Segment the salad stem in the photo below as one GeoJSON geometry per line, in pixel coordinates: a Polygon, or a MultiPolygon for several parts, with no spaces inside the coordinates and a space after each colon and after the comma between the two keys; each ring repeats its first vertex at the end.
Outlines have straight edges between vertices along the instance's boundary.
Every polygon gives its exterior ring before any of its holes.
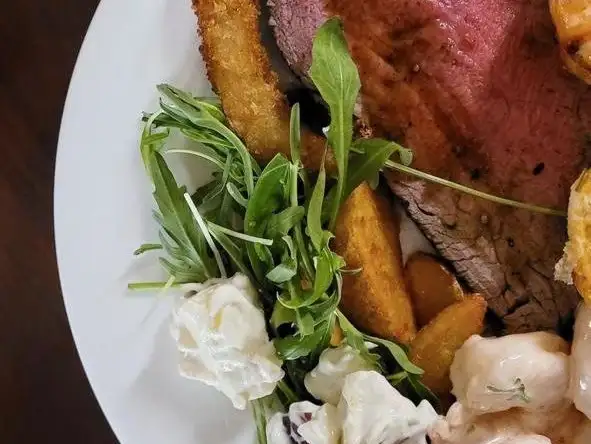
{"type": "Polygon", "coordinates": [[[567,213],[561,210],[539,206],[509,199],[483,192],[470,187],[453,182],[392,161],[388,160],[385,165],[388,168],[434,183],[448,187],[476,197],[500,204],[552,216],[567,217],[567,213]]]}

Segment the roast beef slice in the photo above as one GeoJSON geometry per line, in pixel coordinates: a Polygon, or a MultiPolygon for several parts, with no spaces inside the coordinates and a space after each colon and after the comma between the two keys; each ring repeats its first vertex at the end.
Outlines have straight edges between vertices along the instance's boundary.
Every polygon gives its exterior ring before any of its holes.
{"type": "MultiPolygon", "coordinates": [[[[400,141],[415,151],[414,167],[491,193],[535,204],[564,209],[568,199],[569,187],[585,164],[591,128],[591,94],[588,87],[567,73],[561,64],[546,0],[328,0],[323,15],[341,15],[351,51],[361,73],[364,114],[378,134],[400,141]]],[[[574,290],[553,280],[553,267],[561,254],[566,235],[564,219],[490,203],[446,188],[395,174],[388,174],[388,182],[395,193],[405,202],[409,214],[444,257],[449,260],[474,291],[484,294],[495,314],[501,318],[509,332],[556,328],[575,306],[578,298],[574,290]]],[[[306,10],[296,11],[297,1],[290,13],[295,16],[312,12],[308,0],[306,10]]],[[[309,52],[311,41],[306,49],[300,41],[297,46],[309,52]]]]}

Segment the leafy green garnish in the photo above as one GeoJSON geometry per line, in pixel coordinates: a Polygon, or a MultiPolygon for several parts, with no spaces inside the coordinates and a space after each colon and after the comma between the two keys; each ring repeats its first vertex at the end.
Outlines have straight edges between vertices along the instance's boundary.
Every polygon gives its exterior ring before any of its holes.
{"type": "Polygon", "coordinates": [[[321,251],[328,243],[332,235],[322,228],[322,209],[325,196],[325,190],[326,174],[323,166],[322,166],[312,193],[307,214],[307,231],[309,236],[316,251],[321,251]]]}
{"type": "Polygon", "coordinates": [[[315,328],[312,334],[306,335],[300,334],[277,339],[274,342],[275,348],[281,359],[288,360],[294,360],[308,355],[318,348],[318,344],[322,342],[327,336],[330,337],[329,322],[324,322],[315,328]]]}
{"type": "Polygon", "coordinates": [[[175,118],[182,123],[191,123],[199,128],[203,133],[207,130],[224,139],[232,146],[239,155],[244,166],[244,180],[248,194],[252,193],[254,186],[253,163],[256,164],[244,144],[233,131],[228,128],[225,123],[225,118],[220,108],[206,101],[199,100],[184,92],[169,85],[158,85],[158,91],[170,101],[171,105],[167,105],[165,102],[161,101],[161,107],[169,113],[170,117],[175,118]]]}
{"type": "Polygon", "coordinates": [[[331,119],[330,125],[326,133],[329,144],[333,151],[339,174],[335,197],[330,214],[329,230],[333,230],[336,224],[339,208],[345,192],[349,159],[349,150],[351,145],[353,133],[353,113],[361,85],[358,70],[349,52],[340,20],[333,17],[323,24],[318,30],[314,39],[312,53],[313,59],[309,74],[314,84],[329,107],[331,119]]]}
{"type": "MultiPolygon", "coordinates": [[[[255,162],[243,143],[230,128],[218,101],[199,98],[168,85],[158,86],[162,98],[159,111],[144,118],[145,126],[142,136],[141,154],[155,189],[154,195],[158,208],[155,217],[161,228],[159,244],[146,244],[138,249],[137,254],[161,247],[164,254],[161,261],[170,276],[167,283],[130,284],[135,288],[167,288],[173,283],[199,282],[237,272],[245,274],[258,289],[276,351],[283,360],[287,377],[279,385],[276,396],[287,403],[308,398],[303,381],[305,374],[317,364],[320,353],[328,347],[337,321],[348,343],[375,368],[390,376],[391,383],[406,384],[424,392],[419,376],[423,371],[409,362],[403,346],[364,334],[355,328],[338,309],[342,292],[342,274],[347,273],[345,261],[331,249],[330,243],[342,201],[362,182],[376,183],[380,168],[396,152],[403,164],[410,163],[411,153],[393,142],[375,139],[353,141],[353,111],[360,86],[359,76],[349,53],[339,20],[332,19],[320,28],[314,43],[314,58],[310,75],[330,109],[331,123],[327,131],[328,141],[337,165],[337,175],[328,177],[323,165],[315,178],[305,170],[301,162],[300,107],[296,104],[292,109],[290,121],[291,161],[279,153],[263,168],[255,162]],[[212,180],[189,195],[186,189],[177,184],[161,153],[194,155],[208,161],[215,169],[212,180]],[[178,132],[194,144],[189,148],[166,150],[167,136],[178,132]]],[[[263,443],[265,400],[253,403],[260,439],[263,443]]]]}
{"type": "MultiPolygon", "coordinates": [[[[276,212],[284,207],[285,195],[289,172],[289,162],[281,155],[276,155],[263,170],[249,199],[244,218],[244,230],[246,234],[263,238],[269,220],[276,212]]],[[[264,269],[269,266],[274,267],[272,257],[268,254],[258,245],[247,244],[247,251],[254,273],[258,280],[262,283],[266,273],[264,269]]]]}
{"type": "Polygon", "coordinates": [[[399,154],[400,162],[404,165],[409,165],[412,161],[412,152],[394,142],[388,141],[381,139],[358,139],[353,143],[357,151],[350,156],[350,172],[347,177],[347,181],[345,193],[345,197],[348,195],[363,182],[375,178],[376,180],[385,163],[391,158],[394,153],[399,154]]]}
{"type": "Polygon", "coordinates": [[[178,186],[173,176],[161,155],[157,152],[153,152],[147,159],[149,163],[147,166],[154,184],[154,191],[153,195],[159,210],[155,215],[162,229],[161,236],[161,243],[171,259],[160,259],[163,265],[169,273],[177,278],[177,282],[200,282],[218,276],[217,268],[208,251],[207,242],[203,233],[196,225],[191,212],[184,198],[185,188],[178,186]]]}
{"type": "Polygon", "coordinates": [[[491,385],[487,385],[487,390],[493,393],[504,394],[509,394],[508,401],[516,400],[516,399],[520,400],[525,403],[531,403],[531,397],[527,394],[525,386],[521,378],[516,378],[512,387],[506,389],[502,389],[495,387],[491,385]]]}
{"type": "Polygon", "coordinates": [[[162,249],[162,244],[148,243],[147,244],[143,244],[132,253],[136,256],[144,254],[144,253],[149,251],[160,250],[162,249]]]}
{"type": "Polygon", "coordinates": [[[419,376],[423,374],[423,370],[416,366],[409,360],[403,347],[393,342],[362,333],[348,321],[342,313],[338,310],[337,314],[340,326],[349,345],[358,350],[367,361],[373,361],[377,360],[377,354],[369,350],[367,343],[383,347],[394,360],[400,368],[403,371],[408,375],[414,375],[419,376]]]}
{"type": "Polygon", "coordinates": [[[266,399],[262,398],[251,401],[251,406],[252,410],[257,433],[257,444],[268,444],[267,441],[266,429],[267,427],[267,412],[266,399]]]}
{"type": "Polygon", "coordinates": [[[518,201],[487,193],[455,182],[436,176],[430,174],[393,161],[388,160],[384,166],[389,169],[404,173],[417,178],[453,189],[469,195],[495,203],[525,210],[531,212],[552,216],[567,217],[567,213],[563,210],[539,206],[524,202],[518,201]]]}

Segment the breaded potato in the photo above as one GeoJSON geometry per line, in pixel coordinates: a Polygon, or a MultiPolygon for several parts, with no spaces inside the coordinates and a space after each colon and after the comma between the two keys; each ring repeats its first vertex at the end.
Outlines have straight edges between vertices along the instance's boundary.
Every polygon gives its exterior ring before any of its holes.
{"type": "MultiPolygon", "coordinates": [[[[289,108],[283,93],[279,89],[278,77],[271,67],[268,55],[262,43],[258,21],[260,13],[259,2],[250,0],[193,0],[193,7],[197,15],[202,39],[201,51],[206,64],[209,79],[220,98],[225,113],[232,127],[245,142],[249,150],[258,161],[265,163],[280,152],[288,158],[290,153],[289,132],[289,108]]],[[[308,167],[318,169],[322,159],[326,143],[325,139],[305,130],[302,135],[301,161],[308,167]]],[[[329,169],[332,162],[328,162],[329,169]]]]}
{"type": "Polygon", "coordinates": [[[560,45],[560,52],[567,68],[574,74],[589,84],[591,84],[591,15],[589,12],[590,0],[549,0],[550,11],[553,20],[556,27],[558,40],[560,45]]]}
{"type": "Polygon", "coordinates": [[[399,222],[391,203],[364,183],[353,192],[341,208],[335,234],[334,250],[344,258],[349,269],[362,268],[358,274],[343,276],[342,310],[356,326],[367,332],[383,338],[394,340],[407,344],[414,338],[416,330],[410,297],[406,288],[403,272],[399,239],[399,222]]]}
{"type": "Polygon", "coordinates": [[[429,254],[418,252],[412,255],[408,260],[405,267],[405,276],[407,280],[409,292],[411,296],[416,321],[419,328],[427,324],[441,311],[454,303],[464,299],[464,293],[462,288],[453,273],[440,261],[435,257],[429,254]]]}
{"type": "Polygon", "coordinates": [[[587,303],[591,303],[591,170],[585,170],[571,187],[568,211],[568,233],[569,239],[565,247],[563,257],[556,266],[555,278],[570,284],[574,283],[578,291],[587,303]]]}
{"type": "Polygon", "coordinates": [[[450,369],[455,353],[471,335],[481,333],[484,326],[484,321],[487,305],[485,300],[480,296],[471,296],[446,308],[433,319],[430,323],[420,330],[411,345],[409,359],[424,370],[423,383],[438,395],[445,395],[451,391],[450,369]]]}

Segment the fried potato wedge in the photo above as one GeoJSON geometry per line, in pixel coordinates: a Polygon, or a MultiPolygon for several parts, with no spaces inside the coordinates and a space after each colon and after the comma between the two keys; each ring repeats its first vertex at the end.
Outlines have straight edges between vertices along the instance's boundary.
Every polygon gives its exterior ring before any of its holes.
{"type": "Polygon", "coordinates": [[[571,187],[568,211],[568,232],[569,240],[565,247],[563,257],[556,266],[555,278],[570,284],[574,283],[577,289],[586,302],[591,304],[591,170],[585,170],[571,187]]]}
{"type": "Polygon", "coordinates": [[[440,312],[447,307],[465,298],[463,290],[453,273],[440,261],[435,257],[429,254],[418,252],[412,255],[408,260],[405,267],[405,275],[408,285],[408,289],[411,296],[416,322],[419,327],[426,325],[440,312]]]}
{"type": "Polygon", "coordinates": [[[589,84],[591,84],[591,14],[589,14],[589,0],[549,0],[550,12],[556,28],[562,57],[567,68],[574,74],[589,84]]]}
{"type": "Polygon", "coordinates": [[[410,297],[406,288],[403,272],[399,239],[399,223],[391,203],[364,183],[353,192],[342,207],[337,224],[334,250],[344,258],[349,269],[362,269],[356,274],[343,276],[342,309],[355,325],[367,332],[387,339],[396,340],[408,344],[414,337],[416,330],[410,297]]]}
{"type": "Polygon", "coordinates": [[[451,391],[450,369],[455,353],[471,335],[481,333],[484,326],[484,321],[487,305],[483,297],[479,296],[471,296],[446,308],[433,319],[430,323],[420,330],[411,345],[409,356],[412,362],[424,370],[423,383],[438,395],[445,395],[451,391]]]}
{"type": "MultiPolygon", "coordinates": [[[[261,162],[267,162],[279,152],[288,157],[290,153],[289,134],[289,108],[284,95],[279,88],[278,77],[271,67],[268,55],[262,43],[258,22],[260,13],[259,2],[250,0],[193,0],[193,7],[198,17],[202,41],[201,52],[206,64],[209,79],[220,98],[225,113],[234,129],[245,142],[248,148],[256,159],[261,162]]],[[[321,163],[325,146],[325,139],[305,130],[302,135],[302,162],[308,167],[317,169],[321,163]]]]}

